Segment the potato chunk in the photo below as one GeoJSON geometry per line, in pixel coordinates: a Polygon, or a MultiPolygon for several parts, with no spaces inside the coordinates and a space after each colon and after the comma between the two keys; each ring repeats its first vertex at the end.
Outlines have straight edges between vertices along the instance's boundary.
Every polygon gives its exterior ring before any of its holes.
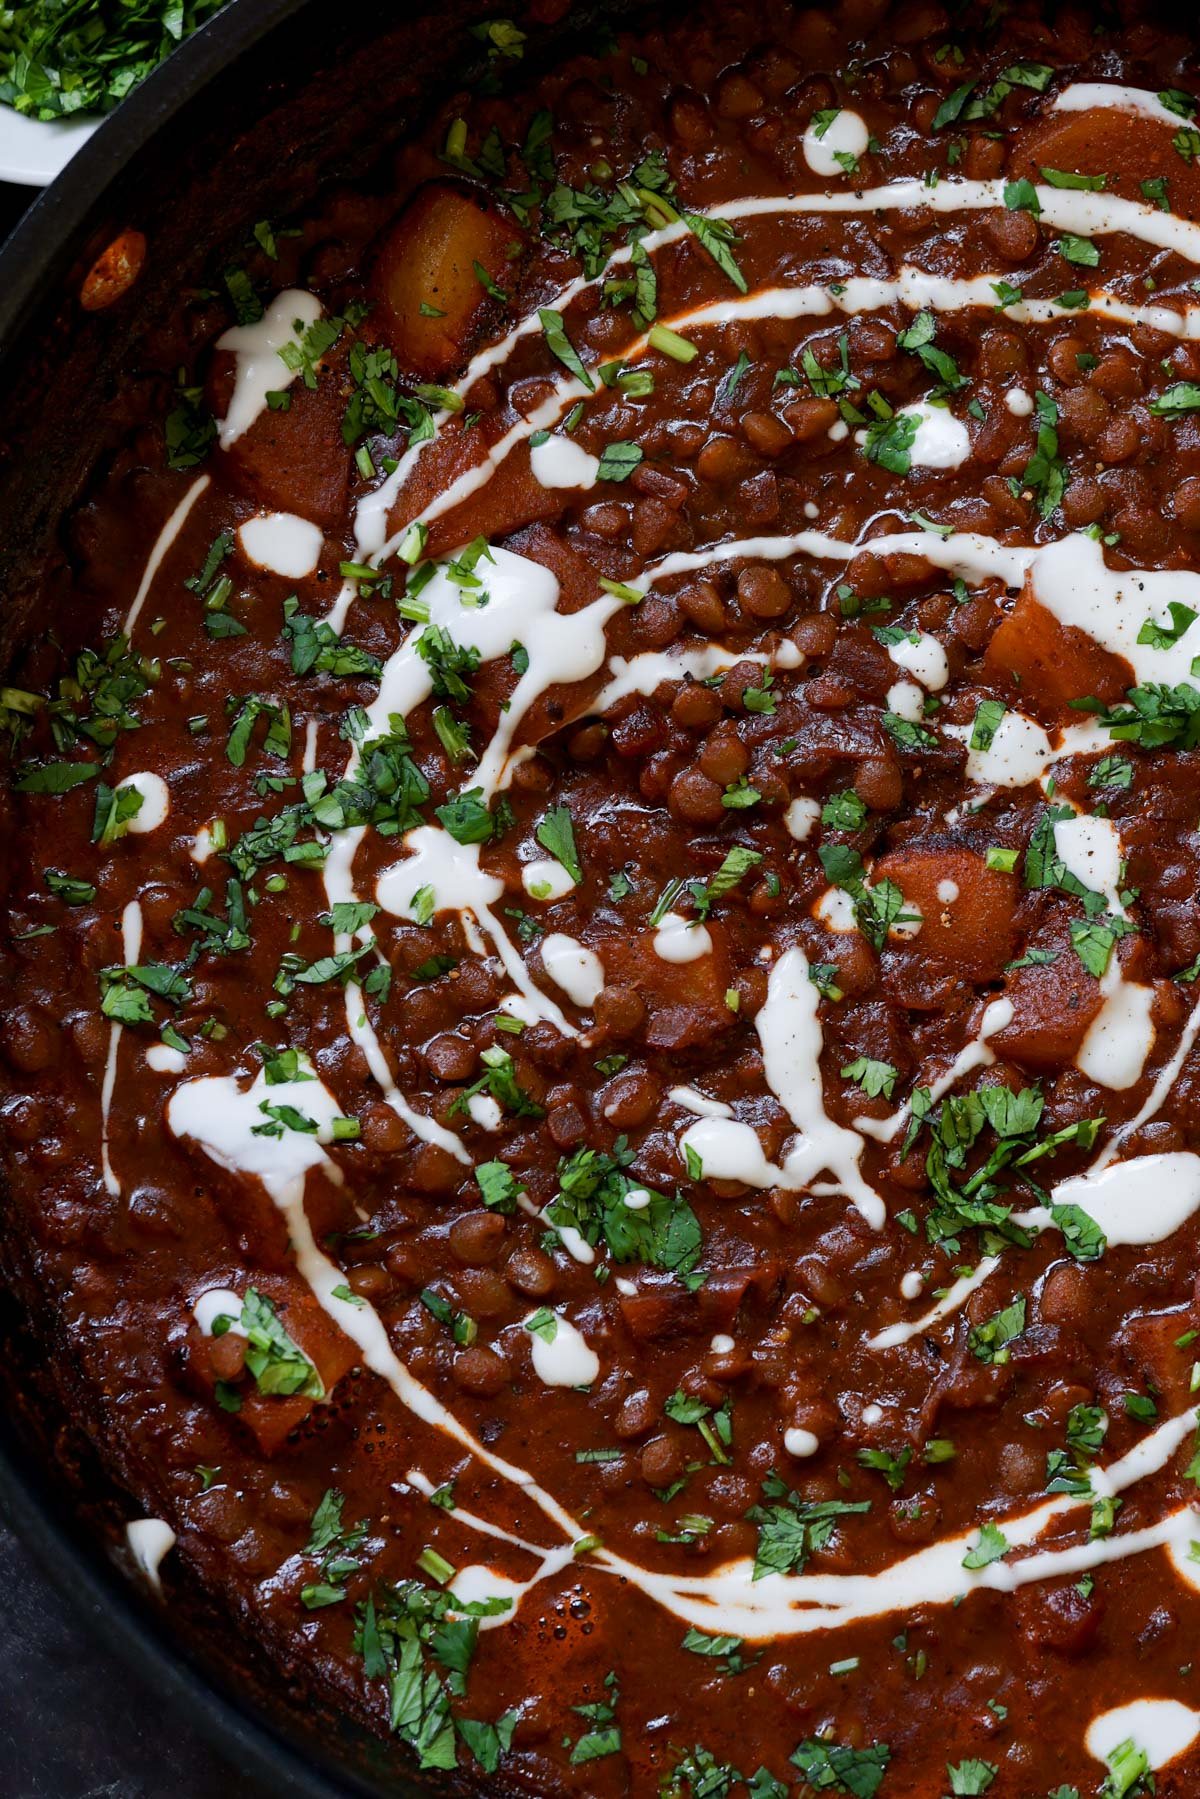
{"type": "Polygon", "coordinates": [[[498,287],[507,287],[510,274],[509,249],[520,238],[513,223],[493,204],[453,181],[434,181],[419,189],[380,241],[372,276],[379,325],[403,369],[421,378],[437,381],[459,370],[465,361],[471,332],[489,297],[476,269],[477,264],[498,287]]]}
{"type": "MultiPolygon", "coordinates": [[[[225,1337],[208,1337],[193,1327],[187,1338],[187,1365],[192,1380],[203,1391],[214,1392],[219,1382],[233,1376],[232,1389],[241,1403],[235,1417],[251,1432],[263,1456],[275,1455],[320,1401],[308,1395],[259,1394],[253,1381],[232,1367],[229,1352],[238,1350],[241,1341],[231,1333],[225,1337]]],[[[275,1303],[281,1324],[318,1371],[328,1399],[340,1381],[360,1359],[357,1346],[331,1321],[313,1297],[304,1289],[287,1280],[265,1274],[254,1284],[275,1303]]]]}
{"type": "Polygon", "coordinates": [[[1109,706],[1119,701],[1134,682],[1133,670],[1124,660],[1099,647],[1086,633],[1062,624],[1026,587],[991,639],[984,658],[986,668],[1000,679],[1017,677],[1024,698],[1046,723],[1080,722],[1082,715],[1071,707],[1071,700],[1094,696],[1109,706]]]}
{"type": "Polygon", "coordinates": [[[1169,123],[1116,108],[1051,114],[1025,132],[1010,159],[1008,173],[1043,183],[1043,169],[1103,177],[1107,194],[1136,201],[1143,201],[1142,181],[1167,180],[1171,211],[1189,220],[1200,216],[1200,172],[1172,147],[1175,133],[1169,123]]]}
{"type": "Polygon", "coordinates": [[[1159,1397],[1160,1410],[1174,1412],[1186,1408],[1191,1391],[1192,1355],[1177,1341],[1197,1322],[1194,1309],[1148,1313],[1127,1320],[1120,1328],[1118,1339],[1122,1353],[1138,1385],[1145,1385],[1159,1397]]]}
{"type": "Polygon", "coordinates": [[[566,490],[544,488],[533,476],[528,448],[521,444],[499,464],[494,474],[456,505],[431,522],[426,550],[430,556],[444,555],[479,536],[496,543],[514,531],[538,521],[553,521],[563,513],[568,495],[566,490]]]}
{"type": "Polygon", "coordinates": [[[732,1016],[724,1001],[732,977],[724,934],[710,922],[708,928],[713,944],[712,951],[685,963],[665,961],[655,950],[655,931],[643,932],[628,940],[613,937],[596,946],[610,980],[636,988],[650,1012],[645,1041],[653,1048],[674,1051],[701,1046],[730,1024],[732,1016]]]}
{"type": "MultiPolygon", "coordinates": [[[[323,368],[314,389],[295,381],[289,390],[287,410],[267,410],[217,458],[224,477],[235,489],[265,509],[294,513],[328,529],[338,523],[345,509],[352,455],[341,434],[346,398],[336,370],[323,368]]],[[[217,417],[224,415],[232,377],[233,358],[222,351],[215,360],[210,389],[217,417]]]]}
{"type": "Polygon", "coordinates": [[[1077,956],[1064,945],[1052,963],[1024,967],[1012,973],[1004,993],[1015,1009],[1012,1022],[990,1039],[991,1046],[1002,1055],[1032,1070],[1054,1074],[1073,1060],[1103,1003],[1099,982],[1084,969],[1077,956]]]}
{"type": "Polygon", "coordinates": [[[969,849],[914,846],[888,852],[875,863],[873,881],[890,880],[899,887],[910,909],[919,911],[924,922],[913,942],[914,952],[924,960],[944,966],[974,981],[996,978],[1013,953],[1013,916],[1019,895],[1016,875],[988,868],[984,857],[969,849]]]}

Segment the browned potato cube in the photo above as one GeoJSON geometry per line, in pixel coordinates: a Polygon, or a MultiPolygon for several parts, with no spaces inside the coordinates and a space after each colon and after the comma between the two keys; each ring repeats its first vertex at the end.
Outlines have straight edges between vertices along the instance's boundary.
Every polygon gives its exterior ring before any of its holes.
{"type": "Polygon", "coordinates": [[[404,370],[424,379],[439,380],[459,370],[467,359],[467,347],[477,321],[489,298],[476,265],[501,289],[510,285],[510,248],[519,238],[515,225],[491,202],[452,181],[437,181],[420,188],[380,241],[372,276],[378,324],[404,370]]]}

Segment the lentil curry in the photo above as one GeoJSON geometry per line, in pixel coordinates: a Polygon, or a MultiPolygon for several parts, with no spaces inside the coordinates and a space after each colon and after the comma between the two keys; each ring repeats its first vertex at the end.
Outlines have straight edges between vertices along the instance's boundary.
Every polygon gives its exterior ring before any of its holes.
{"type": "MultiPolygon", "coordinates": [[[[536,18],[484,21],[485,80],[448,100],[379,177],[272,222],[155,336],[117,406],[126,442],[98,468],[45,572],[38,632],[1,695],[13,753],[4,804],[6,1243],[61,1325],[63,1387],[128,1497],[128,1554],[162,1594],[199,1582],[281,1672],[392,1743],[397,1763],[524,1795],[1186,1795],[1200,1789],[1199,1365],[1200,703],[1200,66],[1194,41],[1144,12],[850,0],[832,10],[732,3],[603,33],[539,74],[536,18]]],[[[106,256],[85,303],[121,305],[148,249],[136,233],[106,256]]]]}

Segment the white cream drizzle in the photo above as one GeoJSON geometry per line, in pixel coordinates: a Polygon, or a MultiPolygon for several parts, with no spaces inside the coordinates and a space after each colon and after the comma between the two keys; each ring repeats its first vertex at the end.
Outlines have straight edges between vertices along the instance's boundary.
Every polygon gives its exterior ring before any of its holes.
{"type": "MultiPolygon", "coordinates": [[[[977,1035],[964,1046],[948,1069],[934,1081],[922,1083],[929,1086],[932,1102],[936,1103],[966,1075],[979,1068],[993,1065],[996,1059],[988,1040],[1012,1022],[1015,1008],[1009,999],[1001,998],[991,1002],[984,1008],[977,1035]]],[[[857,1130],[883,1142],[891,1142],[907,1122],[911,1109],[910,1103],[906,1100],[892,1115],[882,1120],[860,1117],[857,1123],[857,1130]]]]}
{"type": "Polygon", "coordinates": [[[889,689],[886,696],[887,709],[898,717],[912,723],[918,723],[923,719],[925,695],[921,687],[912,681],[902,681],[893,684],[889,689]]]}
{"type": "Polygon", "coordinates": [[[531,448],[530,463],[534,478],[545,488],[589,489],[597,483],[599,470],[599,459],[568,437],[553,434],[531,448]]]}
{"type": "Polygon", "coordinates": [[[139,1570],[155,1593],[161,1593],[161,1564],[177,1541],[176,1532],[163,1520],[152,1517],[128,1522],[125,1532],[128,1547],[139,1570]]]}
{"type": "MultiPolygon", "coordinates": [[[[671,328],[687,334],[740,321],[768,318],[787,320],[840,313],[848,317],[879,311],[897,303],[912,311],[930,311],[940,314],[977,309],[997,310],[997,286],[1008,278],[1002,270],[971,277],[940,276],[903,264],[892,277],[850,276],[836,283],[836,291],[819,283],[761,289],[753,293],[707,303],[671,318],[671,328]]],[[[1169,336],[1189,341],[1200,334],[1200,308],[1173,304],[1133,305],[1102,289],[1090,291],[1088,312],[1121,324],[1159,329],[1169,336]]],[[[1039,325],[1078,315],[1078,310],[1053,299],[1029,298],[1018,300],[1004,308],[1004,316],[1015,323],[1039,325]]],[[[1032,399],[1026,411],[1019,402],[1009,408],[1018,416],[1028,416],[1033,410],[1032,399]]],[[[829,431],[835,442],[848,434],[844,424],[829,431]]],[[[641,340],[626,353],[628,357],[640,353],[641,340]]]]}
{"type": "Polygon", "coordinates": [[[985,1256],[971,1273],[956,1280],[937,1303],[917,1319],[885,1327],[867,1339],[867,1347],[874,1349],[886,1349],[898,1346],[935,1328],[946,1317],[958,1310],[975,1290],[985,1282],[1001,1263],[999,1256],[985,1256]]]}
{"type": "Polygon", "coordinates": [[[212,1337],[217,1319],[229,1320],[225,1327],[226,1334],[246,1335],[240,1322],[244,1299],[231,1289],[211,1288],[200,1294],[192,1308],[195,1321],[203,1335],[212,1337]]]}
{"type": "Polygon", "coordinates": [[[251,428],[268,406],[268,393],[285,391],[292,385],[298,371],[288,367],[278,353],[296,339],[298,324],[301,332],[322,316],[321,302],[305,290],[289,289],[278,294],[257,323],[230,327],[217,341],[216,348],[234,353],[235,360],[234,382],[226,416],[218,425],[220,447],[227,449],[251,428]]]}
{"type": "Polygon", "coordinates": [[[1056,851],[1068,872],[1090,890],[1103,896],[1110,911],[1122,915],[1124,910],[1117,891],[1123,857],[1123,851],[1117,827],[1110,818],[1077,813],[1072,817],[1056,822],[1053,828],[1056,851]]]}
{"type": "Polygon", "coordinates": [[[898,667],[909,673],[926,689],[936,691],[943,689],[949,678],[949,665],[945,650],[939,640],[930,633],[921,632],[915,642],[909,635],[886,647],[889,659],[898,667]]]}
{"type": "MultiPolygon", "coordinates": [[[[1185,1150],[1140,1156],[1087,1171],[1056,1184],[1050,1195],[1054,1205],[1075,1204],[1081,1208],[1100,1226],[1110,1246],[1127,1245],[1144,1246],[1166,1240],[1200,1209],[1200,1155],[1185,1150]]],[[[1052,1228],[1050,1214],[1040,1207],[1016,1215],[1020,1223],[1039,1229],[1052,1228]]]]}
{"type": "MultiPolygon", "coordinates": [[[[117,1075],[119,1051],[123,1028],[120,1022],[110,1022],[108,1047],[101,1093],[101,1167],[106,1192],[113,1197],[118,1197],[123,1189],[110,1160],[109,1123],[117,1075]]],[[[122,943],[125,966],[136,965],[140,954],[143,932],[143,919],[140,904],[135,900],[127,903],[122,914],[122,943]]]]}
{"type": "Polygon", "coordinates": [[[302,579],[312,574],[317,567],[324,544],[324,535],[320,527],[295,514],[277,512],[255,515],[240,526],[238,535],[242,550],[249,560],[262,570],[291,580],[302,579]]]}
{"type": "MultiPolygon", "coordinates": [[[[470,1564],[459,1569],[448,1588],[464,1605],[493,1598],[507,1599],[510,1603],[508,1611],[479,1619],[479,1629],[486,1630],[501,1627],[515,1617],[524,1598],[544,1579],[552,1577],[575,1560],[575,1544],[568,1542],[553,1548],[536,1545],[457,1504],[442,1522],[445,1528],[457,1526],[503,1542],[535,1558],[538,1565],[532,1576],[522,1582],[484,1564],[470,1564]]],[[[434,1483],[420,1471],[408,1470],[407,1483],[428,1498],[437,1490],[434,1483]]]]}
{"type": "Polygon", "coordinates": [[[1074,112],[1116,109],[1137,114],[1169,125],[1177,132],[1184,121],[1180,114],[1165,106],[1155,91],[1127,85],[1104,82],[1071,83],[1054,96],[1049,110],[1074,112]]]}
{"type": "MultiPolygon", "coordinates": [[[[939,215],[965,211],[1006,209],[1006,179],[942,179],[933,186],[914,176],[876,187],[845,191],[736,199],[709,208],[707,217],[740,220],[762,216],[878,213],[927,210],[939,215]]],[[[1060,189],[1034,183],[1041,217],[1048,225],[1083,236],[1125,234],[1153,246],[1174,251],[1192,261],[1200,261],[1200,227],[1142,201],[1127,200],[1109,193],[1060,189]]],[[[655,247],[684,234],[676,226],[656,235],[655,247]]]]}
{"type": "Polygon", "coordinates": [[[1096,1716],[1088,1726],[1084,1741],[1089,1754],[1105,1764],[1115,1751],[1129,1741],[1143,1751],[1152,1770],[1161,1769],[1187,1749],[1200,1733],[1200,1712],[1171,1699],[1142,1698],[1108,1710],[1096,1716]]]}
{"type": "Polygon", "coordinates": [[[245,1089],[234,1076],[207,1076],[182,1084],[173,1092],[166,1109],[167,1125],[176,1136],[195,1139],[213,1160],[231,1173],[257,1176],[278,1205],[302,1201],[305,1174],[312,1168],[322,1167],[330,1179],[340,1185],[342,1172],[325,1151],[332,1138],[333,1120],[343,1114],[337,1100],[324,1083],[315,1077],[269,1084],[262,1070],[245,1089]],[[284,1127],[279,1136],[255,1135],[256,1128],[271,1122],[262,1103],[291,1106],[318,1126],[316,1134],[284,1127]]]}
{"type": "Polygon", "coordinates": [[[700,1117],[717,1118],[732,1118],[733,1109],[726,1103],[710,1097],[689,1086],[676,1086],[669,1091],[668,1098],[674,1103],[700,1117]]]}
{"type": "Polygon", "coordinates": [[[870,132],[861,115],[849,109],[839,109],[831,119],[825,114],[817,114],[806,129],[803,140],[803,154],[810,169],[818,175],[829,176],[854,174],[854,167],[848,168],[837,160],[840,155],[854,162],[867,151],[870,132]]]}
{"type": "Polygon", "coordinates": [[[660,920],[653,939],[653,951],[661,960],[674,964],[687,964],[713,952],[713,939],[706,925],[669,910],[660,920]]]}
{"type": "MultiPolygon", "coordinates": [[[[589,391],[582,382],[571,376],[558,378],[545,400],[523,419],[518,420],[496,444],[488,447],[481,461],[466,470],[447,486],[423,511],[424,521],[430,522],[448,512],[485,486],[513,449],[540,430],[552,427],[574,400],[587,395],[589,391]]],[[[371,550],[373,562],[382,563],[398,548],[406,533],[408,521],[383,542],[379,541],[386,524],[389,501],[383,505],[383,497],[390,488],[393,495],[401,488],[398,478],[404,466],[403,459],[389,482],[361,502],[356,524],[360,543],[371,550]]]]}
{"type": "Polygon", "coordinates": [[[1083,632],[1104,649],[1127,660],[1140,683],[1161,682],[1172,684],[1188,680],[1192,662],[1200,652],[1200,616],[1173,642],[1162,648],[1136,641],[1147,618],[1169,626],[1168,602],[1178,600],[1200,615],[1200,573],[1188,570],[1150,571],[1109,569],[1101,543],[1083,534],[1073,534],[1040,550],[1032,560],[1032,591],[1037,600],[1063,624],[1083,632]]]}
{"type": "Polygon", "coordinates": [[[604,968],[599,956],[578,941],[563,933],[551,933],[542,940],[541,951],[543,968],[551,980],[582,1010],[592,1007],[605,985],[604,968]]]}
{"type": "Polygon", "coordinates": [[[966,773],[971,781],[991,787],[1021,787],[1040,780],[1057,754],[1046,731],[1035,721],[1014,710],[1006,710],[986,749],[970,748],[970,740],[975,726],[947,724],[945,734],[967,744],[966,773]]]}
{"type": "Polygon", "coordinates": [[[751,1125],[731,1118],[707,1116],[688,1127],[680,1139],[681,1157],[686,1167],[690,1159],[687,1152],[700,1161],[702,1178],[735,1181],[760,1189],[785,1187],[793,1190],[804,1183],[793,1179],[786,1168],[779,1167],[766,1158],[757,1134],[751,1125]]]}
{"type": "Polygon", "coordinates": [[[1114,1161],[1126,1140],[1161,1109],[1193,1047],[1200,1030],[1200,1000],[1189,1016],[1172,1055],[1159,1071],[1148,1096],[1134,1116],[1116,1129],[1093,1165],[1093,1171],[1100,1171],[1114,1161]]]}
{"type": "Polygon", "coordinates": [[[784,953],[775,964],[768,983],[767,999],[754,1020],[762,1049],[767,1083],[798,1133],[785,1159],[789,1180],[812,1186],[814,1192],[832,1191],[844,1194],[876,1230],[886,1221],[884,1203],[864,1179],[859,1168],[864,1145],[857,1133],[837,1124],[826,1114],[820,1060],[823,1044],[817,987],[809,978],[809,962],[798,944],[784,953]],[[826,1170],[835,1177],[831,1188],[815,1184],[813,1177],[826,1170]]]}
{"type": "Polygon", "coordinates": [[[821,807],[818,801],[802,796],[791,801],[784,815],[784,824],[789,834],[797,841],[803,842],[809,838],[821,814],[821,807]]]}
{"type": "Polygon", "coordinates": [[[499,1130],[503,1120],[503,1113],[498,1101],[489,1094],[478,1093],[471,1096],[467,1102],[467,1112],[474,1122],[482,1128],[491,1131],[499,1130]]]}
{"type": "Polygon", "coordinates": [[[149,1046],[145,1053],[146,1064],[154,1071],[160,1073],[181,1073],[186,1065],[187,1056],[185,1052],[165,1042],[158,1042],[149,1046]]]}
{"type": "Polygon", "coordinates": [[[966,427],[946,406],[926,401],[920,401],[898,409],[897,417],[916,419],[916,432],[908,452],[911,464],[939,472],[959,468],[970,454],[970,438],[966,427]]]}
{"type": "Polygon", "coordinates": [[[600,1360],[580,1331],[557,1309],[553,1314],[553,1328],[530,1329],[531,1322],[539,1321],[540,1314],[531,1314],[524,1320],[529,1336],[533,1369],[539,1378],[546,1386],[576,1388],[592,1385],[600,1371],[600,1360]]]}
{"type": "Polygon", "coordinates": [[[777,561],[796,556],[845,563],[866,552],[883,557],[893,555],[914,555],[947,572],[977,577],[996,576],[1012,589],[1018,589],[1039,552],[1032,547],[1003,545],[993,538],[971,532],[942,535],[917,530],[885,534],[862,541],[848,541],[812,529],[788,535],[729,539],[692,551],[674,552],[653,565],[634,585],[647,591],[665,580],[739,559],[777,561]]]}
{"type": "MultiPolygon", "coordinates": [[[[585,680],[602,666],[606,653],[605,626],[622,602],[607,595],[571,615],[558,612],[559,583],[549,568],[498,546],[477,564],[483,590],[456,582],[447,566],[439,567],[423,589],[430,625],[447,631],[457,645],[474,648],[483,662],[507,655],[515,641],[527,650],[528,662],[470,781],[485,802],[505,785],[515,732],[532,704],[551,685],[585,680]]],[[[435,910],[458,909],[472,949],[482,950],[477,924],[532,1012],[567,1036],[579,1035],[555,1002],[538,988],[492,908],[504,885],[481,870],[479,845],[461,845],[439,826],[428,825],[406,834],[407,858],[383,872],[376,889],[379,905],[399,916],[414,918],[413,897],[423,886],[433,887],[435,910]]],[[[377,697],[367,709],[369,733],[384,731],[391,714],[405,716],[432,693],[431,670],[416,648],[422,629],[414,629],[384,666],[377,697]]],[[[347,1014],[351,1030],[395,1110],[404,1105],[410,1123],[417,1117],[396,1092],[381,1048],[366,1018],[360,989],[352,982],[347,986],[347,1014]]],[[[354,899],[353,862],[363,831],[339,832],[325,865],[325,882],[330,901],[354,899]]],[[[443,1144],[462,1159],[465,1153],[452,1133],[442,1132],[443,1144]]],[[[357,746],[348,763],[347,776],[358,766],[357,746]]],[[[427,1136],[433,1122],[425,1119],[419,1129],[427,1136]]]]}
{"type": "Polygon", "coordinates": [[[116,792],[135,790],[141,797],[141,804],[138,810],[124,825],[124,830],[132,835],[146,834],[156,829],[166,821],[170,808],[170,795],[166,781],[153,771],[137,771],[118,782],[116,792]]]}
{"type": "Polygon", "coordinates": [[[503,1627],[513,1621],[525,1597],[542,1581],[562,1571],[574,1558],[574,1547],[568,1544],[544,1555],[533,1575],[522,1582],[482,1564],[470,1564],[458,1570],[448,1589],[461,1604],[466,1605],[500,1599],[508,1601],[508,1609],[503,1612],[480,1617],[478,1621],[481,1631],[503,1627]]]}
{"type": "MultiPolygon", "coordinates": [[[[978,1531],[969,1529],[905,1557],[872,1575],[834,1574],[769,1575],[756,1583],[750,1558],[731,1562],[708,1575],[674,1576],[646,1571],[606,1551],[596,1552],[596,1565],[624,1577],[682,1620],[712,1632],[725,1632],[756,1641],[840,1628],[870,1618],[908,1612],[920,1605],[950,1605],[981,1588],[1010,1593],[1035,1582],[1071,1575],[1161,1547],[1183,1553],[1200,1525],[1200,1512],[1184,1507],[1145,1528],[1051,1549],[1032,1549],[1040,1533],[1079,1501],[1057,1499],[1021,1516],[996,1520],[1012,1548],[1033,1550],[975,1570],[963,1568],[963,1557],[978,1541],[978,1531]]],[[[1194,1413],[1187,1414],[1187,1430],[1194,1428],[1194,1413]]]]}
{"type": "MultiPolygon", "coordinates": [[[[1142,1156],[1102,1168],[1097,1165],[1052,1187],[1050,1198],[1053,1206],[1072,1205],[1079,1207],[1101,1228],[1109,1246],[1133,1245],[1141,1247],[1165,1240],[1200,1209],[1200,1157],[1191,1152],[1171,1152],[1142,1156]]],[[[916,1320],[890,1325],[867,1340],[868,1348],[893,1348],[931,1330],[952,1314],[1000,1267],[1000,1255],[985,1256],[970,1274],[959,1278],[931,1309],[916,1320]]],[[[1013,1213],[1014,1222],[1027,1229],[1039,1231],[1057,1229],[1050,1209],[1035,1207],[1013,1213]]],[[[904,1297],[917,1297],[920,1285],[913,1293],[904,1297]]]]}
{"type": "Polygon", "coordinates": [[[832,887],[825,890],[813,904],[812,914],[827,930],[840,935],[850,934],[858,930],[858,926],[853,897],[845,889],[832,887]]]}
{"type": "Polygon", "coordinates": [[[130,638],[152,586],[165,557],[178,537],[192,509],[211,484],[211,477],[203,473],[192,482],[163,526],[147,560],[139,586],[131,603],[122,627],[125,637],[130,638]]]}
{"type": "Polygon", "coordinates": [[[762,651],[737,652],[718,644],[708,644],[696,649],[676,649],[660,652],[642,652],[628,659],[616,654],[609,659],[610,678],[590,703],[588,709],[598,714],[604,714],[621,700],[633,694],[650,695],[663,683],[681,681],[690,676],[693,680],[702,681],[724,672],[740,661],[770,662],[770,658],[762,651]]]}
{"type": "MultiPolygon", "coordinates": [[[[595,1251],[576,1227],[562,1224],[555,1225],[544,1213],[541,1214],[548,1226],[556,1230],[563,1248],[572,1259],[582,1266],[593,1266],[596,1259],[595,1251]]],[[[537,1216],[536,1209],[531,1207],[537,1216]]]]}
{"type": "MultiPolygon", "coordinates": [[[[1115,950],[1101,978],[1102,1008],[1090,1024],[1075,1057],[1076,1066],[1097,1083],[1121,1092],[1139,1081],[1156,1039],[1152,1016],[1154,988],[1125,979],[1115,950]]],[[[1110,818],[1076,812],[1074,816],[1057,822],[1054,827],[1055,848],[1067,871],[1092,892],[1102,894],[1108,911],[1121,919],[1128,916],[1119,888],[1124,853],[1117,828],[1110,818]]]]}
{"type": "Polygon", "coordinates": [[[421,825],[406,833],[403,839],[406,856],[388,867],[377,878],[375,897],[380,906],[391,915],[419,922],[423,897],[432,894],[431,909],[433,914],[449,910],[481,916],[504,895],[504,882],[481,869],[477,845],[462,845],[440,826],[421,825]]]}
{"type": "Polygon", "coordinates": [[[572,891],[576,884],[573,877],[563,864],[553,858],[543,858],[523,865],[521,872],[522,887],[529,897],[546,902],[556,901],[572,891]]]}
{"type": "Polygon", "coordinates": [[[1154,1044],[1156,1034],[1151,1014],[1154,1002],[1154,988],[1123,978],[1115,950],[1102,981],[1103,1005],[1090,1025],[1075,1058],[1076,1066],[1093,1081],[1114,1091],[1126,1091],[1140,1080],[1154,1044]]]}
{"type": "MultiPolygon", "coordinates": [[[[462,1163],[469,1164],[470,1157],[456,1134],[412,1107],[396,1086],[385,1054],[367,1014],[365,998],[360,983],[351,979],[345,986],[345,1016],[349,1035],[366,1060],[369,1071],[389,1107],[403,1120],[419,1139],[444,1149],[462,1163]]],[[[324,883],[331,908],[339,902],[353,902],[356,896],[352,875],[353,860],[364,833],[361,828],[336,833],[328,849],[324,870],[324,883]]],[[[349,949],[353,940],[348,934],[338,933],[333,940],[338,952],[349,949]]]]}

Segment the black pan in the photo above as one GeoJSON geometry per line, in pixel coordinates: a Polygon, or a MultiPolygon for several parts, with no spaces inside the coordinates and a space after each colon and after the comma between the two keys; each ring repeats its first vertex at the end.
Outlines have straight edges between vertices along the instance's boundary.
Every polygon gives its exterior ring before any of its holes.
{"type": "MultiPolygon", "coordinates": [[[[33,572],[93,467],[121,437],[121,384],[137,374],[140,337],[237,250],[259,218],[284,219],[331,180],[362,175],[417,124],[433,97],[471,77],[468,23],[497,11],[479,0],[438,0],[438,5],[361,0],[352,8],[327,0],[235,0],[124,102],[32,207],[0,254],[0,591],[0,669],[30,626],[33,572]],[[131,226],[147,234],[148,261],[131,295],[106,312],[86,314],[77,303],[82,277],[117,232],[131,226]]],[[[116,1545],[130,1506],[106,1479],[98,1454],[68,1417],[59,1386],[46,1377],[55,1352],[52,1325],[25,1270],[0,1265],[0,1339],[7,1375],[0,1398],[0,1501],[16,1529],[55,1582],[85,1609],[97,1631],[210,1735],[235,1765],[289,1796],[410,1795],[467,1791],[457,1778],[421,1779],[401,1764],[399,1751],[314,1712],[311,1695],[294,1695],[244,1659],[237,1632],[183,1585],[169,1586],[169,1607],[153,1604],[132,1580],[116,1545]]],[[[538,60],[555,58],[554,32],[542,35],[538,60]]],[[[596,18],[576,6],[570,30],[596,18]]]]}

